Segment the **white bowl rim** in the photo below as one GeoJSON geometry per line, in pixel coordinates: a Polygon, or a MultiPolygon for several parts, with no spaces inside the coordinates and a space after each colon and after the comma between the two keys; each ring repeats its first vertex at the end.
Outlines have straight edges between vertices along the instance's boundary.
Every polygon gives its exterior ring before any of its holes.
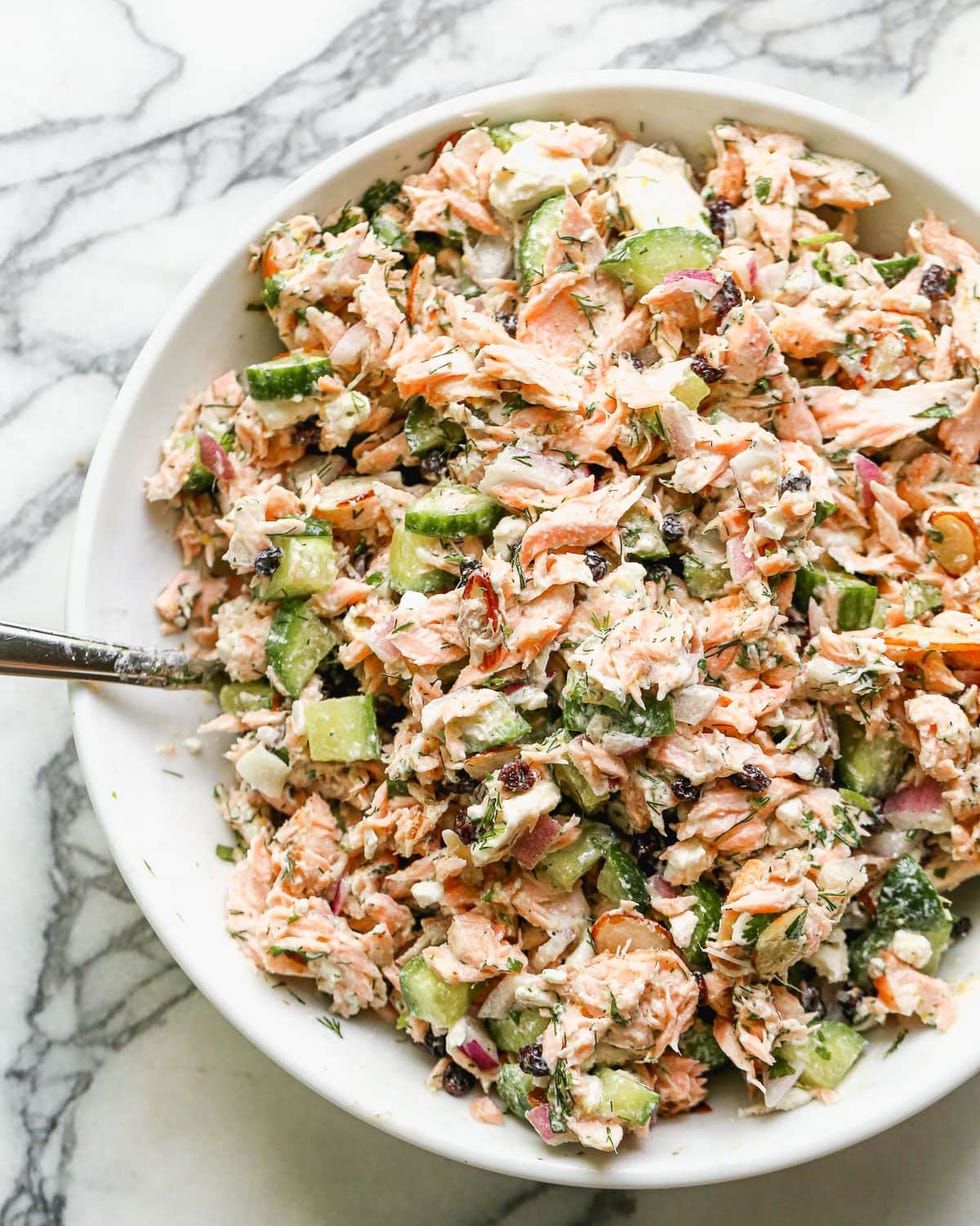
{"type": "MultiPolygon", "coordinates": [[[[907,158],[887,132],[837,106],[785,89],[706,73],[657,69],[594,69],[573,75],[549,74],[518,79],[445,99],[387,124],[318,162],[279,191],[228,237],[218,240],[218,252],[189,279],[153,330],[133,364],[106,419],[90,464],[78,509],[69,565],[65,612],[68,632],[86,634],[83,612],[93,552],[99,545],[97,505],[117,440],[124,431],[147,374],[189,310],[226,264],[232,251],[244,251],[270,220],[289,215],[294,202],[343,172],[348,165],[412,135],[417,129],[443,120],[451,131],[456,118],[517,101],[527,95],[567,94],[570,88],[662,89],[718,100],[720,117],[744,104],[776,107],[884,149],[892,160],[945,185],[975,217],[974,207],[926,157],[907,158]]],[[[727,1182],[797,1166],[851,1146],[891,1128],[933,1104],[980,1071],[980,1043],[897,1108],[841,1114],[836,1131],[815,1143],[801,1142],[770,1153],[765,1145],[737,1171],[713,1169],[709,1155],[700,1174],[688,1173],[679,1178],[652,1172],[652,1179],[617,1177],[616,1161],[595,1165],[547,1150],[535,1158],[502,1160],[481,1153],[462,1130],[449,1138],[419,1135],[419,1120],[409,1112],[376,1115],[346,1091],[328,1093],[302,1061],[283,1051],[273,1052],[268,1037],[234,1003],[210,991],[207,968],[196,956],[190,935],[142,889],[139,875],[122,867],[130,860],[101,809],[91,783],[98,738],[91,721],[72,704],[72,722],[82,775],[117,866],[143,914],[178,965],[210,1003],[258,1049],[308,1087],[352,1115],[411,1144],[468,1165],[525,1179],[596,1188],[666,1188],[727,1182]]]]}

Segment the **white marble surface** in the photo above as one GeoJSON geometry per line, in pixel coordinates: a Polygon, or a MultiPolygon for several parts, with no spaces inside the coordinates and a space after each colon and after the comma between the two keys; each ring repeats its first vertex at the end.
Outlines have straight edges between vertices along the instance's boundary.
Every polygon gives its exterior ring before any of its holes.
{"type": "MultiPolygon", "coordinates": [[[[255,203],[315,159],[398,114],[465,89],[538,71],[605,66],[671,66],[762,79],[827,98],[881,122],[980,191],[980,147],[970,131],[980,97],[974,50],[980,35],[980,3],[970,0],[371,0],[283,6],[256,0],[12,0],[4,9],[0,57],[0,223],[5,313],[0,316],[0,431],[5,479],[0,489],[0,611],[9,620],[59,626],[75,504],[100,424],[137,349],[184,279],[255,203]]],[[[884,1137],[803,1169],[722,1188],[636,1195],[596,1194],[532,1185],[451,1165],[356,1123],[293,1082],[240,1039],[190,987],[143,922],[112,866],[78,778],[62,687],[52,683],[4,681],[0,689],[7,852],[0,860],[0,1067],[0,1226],[121,1222],[162,1224],[432,1222],[515,1226],[660,1220],[701,1226],[723,1211],[732,1226],[789,1219],[797,1224],[874,1222],[878,1226],[973,1226],[979,1194],[980,1080],[884,1137]]]]}

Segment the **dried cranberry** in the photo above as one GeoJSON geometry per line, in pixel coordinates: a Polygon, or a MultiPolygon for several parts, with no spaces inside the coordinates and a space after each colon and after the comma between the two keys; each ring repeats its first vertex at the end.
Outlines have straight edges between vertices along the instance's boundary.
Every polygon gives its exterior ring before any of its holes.
{"type": "Polygon", "coordinates": [[[972,919],[965,915],[958,918],[952,926],[951,935],[954,940],[958,940],[963,938],[971,932],[973,925],[972,919]]]}
{"type": "Polygon", "coordinates": [[[691,361],[691,371],[700,378],[707,384],[715,383],[723,377],[724,372],[722,369],[712,366],[701,354],[695,354],[691,361]]]}
{"type": "Polygon", "coordinates": [[[693,784],[690,780],[683,776],[678,775],[671,783],[671,788],[677,798],[682,801],[693,803],[699,799],[701,794],[701,789],[699,785],[693,784]]]}
{"type": "Polygon", "coordinates": [[[922,276],[920,283],[920,292],[934,302],[947,296],[949,276],[946,269],[939,265],[934,264],[927,267],[922,276]]]}
{"type": "Polygon", "coordinates": [[[864,995],[860,988],[856,986],[844,987],[838,992],[837,1005],[844,1021],[851,1025],[855,1024],[863,1010],[864,995]]]}
{"type": "Polygon", "coordinates": [[[278,568],[283,556],[283,550],[278,547],[272,547],[259,551],[254,560],[254,569],[259,574],[267,576],[274,574],[278,568]]]}
{"type": "Polygon", "coordinates": [[[815,771],[813,781],[817,786],[824,786],[830,783],[831,777],[831,773],[826,766],[819,764],[815,771]]]}
{"type": "Polygon", "coordinates": [[[677,514],[669,513],[664,516],[661,527],[661,531],[664,541],[668,543],[674,543],[680,541],[685,535],[685,528],[682,519],[677,514]]]}
{"type": "Polygon", "coordinates": [[[769,776],[757,766],[748,763],[742,771],[732,775],[729,780],[734,786],[743,790],[759,793],[766,791],[771,781],[769,776]]]}
{"type": "Polygon", "coordinates": [[[699,998],[699,1005],[706,1006],[708,997],[707,985],[705,977],[700,971],[693,971],[694,980],[698,988],[699,998]]]}
{"type": "Polygon", "coordinates": [[[742,294],[730,274],[725,274],[721,288],[712,299],[710,305],[719,321],[723,320],[732,309],[742,303],[742,294]]]}
{"type": "Polygon", "coordinates": [[[638,356],[631,354],[630,359],[632,366],[638,371],[644,371],[645,366],[642,360],[638,356]]]}
{"type": "Polygon", "coordinates": [[[465,814],[458,814],[454,820],[453,828],[455,833],[462,843],[469,845],[473,843],[477,836],[477,828],[473,821],[468,818],[465,814]]]}
{"type": "Polygon", "coordinates": [[[476,1078],[469,1071],[454,1063],[450,1063],[443,1074],[442,1081],[443,1090],[455,1097],[463,1097],[472,1089],[476,1082],[476,1078]]]}
{"type": "Polygon", "coordinates": [[[293,439],[294,443],[301,445],[308,449],[318,447],[321,435],[322,423],[318,417],[311,417],[299,423],[293,427],[293,439]]]}
{"type": "Polygon", "coordinates": [[[534,785],[537,779],[536,771],[522,758],[518,758],[503,765],[498,772],[498,777],[502,786],[512,793],[523,793],[529,791],[534,785]]]}
{"type": "Polygon", "coordinates": [[[815,1013],[819,1016],[823,1016],[825,1012],[823,1000],[819,991],[816,986],[806,980],[802,980],[799,985],[800,1003],[806,1013],[815,1013]]]}
{"type": "Polygon", "coordinates": [[[668,839],[657,830],[651,830],[635,835],[632,840],[632,852],[643,873],[652,874],[659,872],[661,868],[660,853],[665,850],[668,844],[668,839]]]}
{"type": "Polygon", "coordinates": [[[709,221],[710,229],[723,245],[727,238],[729,216],[734,207],[733,203],[724,197],[718,197],[708,202],[709,221]]]}
{"type": "Polygon", "coordinates": [[[644,561],[644,567],[646,572],[651,579],[657,582],[662,582],[668,580],[672,573],[671,567],[667,561],[659,560],[644,561]]]}
{"type": "Polygon", "coordinates": [[[503,327],[508,334],[512,337],[516,335],[518,320],[517,314],[513,312],[502,312],[497,314],[497,320],[503,327]]]}
{"type": "Polygon", "coordinates": [[[608,561],[594,548],[590,547],[585,550],[585,561],[591,573],[594,580],[598,582],[608,573],[609,567],[608,561]]]}
{"type": "Polygon", "coordinates": [[[461,561],[459,566],[460,576],[460,583],[464,584],[476,570],[480,569],[481,564],[478,560],[467,557],[461,561]]]}
{"type": "Polygon", "coordinates": [[[791,492],[808,491],[811,486],[811,478],[804,468],[792,471],[782,478],[780,485],[780,493],[791,492]]]}
{"type": "Polygon", "coordinates": [[[423,1039],[423,1045],[430,1055],[437,1059],[444,1057],[446,1054],[446,1044],[445,1037],[436,1035],[432,1030],[428,1030],[423,1039]]]}
{"type": "Polygon", "coordinates": [[[519,1049],[518,1059],[521,1070],[533,1076],[544,1077],[550,1075],[550,1070],[543,1058],[543,1049],[541,1043],[532,1043],[519,1049]]]}

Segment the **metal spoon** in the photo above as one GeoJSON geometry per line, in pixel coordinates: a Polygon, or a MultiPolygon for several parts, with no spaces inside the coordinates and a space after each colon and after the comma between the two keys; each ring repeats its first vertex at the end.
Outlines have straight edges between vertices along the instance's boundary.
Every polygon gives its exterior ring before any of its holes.
{"type": "Polygon", "coordinates": [[[227,679],[220,662],[205,662],[176,650],[151,651],[8,624],[0,622],[0,675],[17,675],[31,677],[99,681],[163,688],[194,688],[214,690],[227,679]]]}

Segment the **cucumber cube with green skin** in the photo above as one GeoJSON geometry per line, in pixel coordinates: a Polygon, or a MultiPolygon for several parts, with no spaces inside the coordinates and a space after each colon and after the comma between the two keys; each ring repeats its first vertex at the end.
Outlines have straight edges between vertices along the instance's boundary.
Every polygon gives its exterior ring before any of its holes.
{"type": "Polygon", "coordinates": [[[908,256],[897,256],[883,261],[872,261],[874,266],[885,282],[886,286],[890,288],[896,285],[908,275],[919,263],[919,257],[914,255],[908,256]]]}
{"type": "Polygon", "coordinates": [[[928,612],[941,610],[944,606],[944,599],[940,588],[936,585],[922,581],[910,581],[903,584],[902,591],[903,610],[905,617],[909,620],[915,620],[923,616],[928,612]]]}
{"type": "Polygon", "coordinates": [[[336,643],[335,635],[320,619],[310,603],[295,599],[282,602],[276,612],[265,644],[267,668],[271,678],[287,696],[297,697],[313,675],[320,663],[336,643]]]}
{"type": "Polygon", "coordinates": [[[242,683],[227,683],[221,687],[218,697],[220,706],[223,712],[239,716],[258,710],[271,708],[273,691],[270,685],[262,680],[242,683]]]}
{"type": "Polygon", "coordinates": [[[322,535],[302,535],[298,536],[278,536],[270,538],[273,544],[283,551],[276,572],[267,576],[259,576],[253,585],[258,599],[271,601],[312,595],[331,588],[337,576],[336,560],[331,537],[322,535]]]}
{"type": "Polygon", "coordinates": [[[731,580],[731,574],[727,565],[707,565],[692,554],[687,554],[682,561],[683,575],[689,595],[698,599],[712,599],[723,594],[727,585],[731,580]]]}
{"type": "Polygon", "coordinates": [[[728,1058],[715,1039],[712,1026],[701,1018],[696,1016],[692,1023],[682,1035],[679,1044],[682,1054],[703,1064],[711,1071],[719,1069],[728,1064],[728,1058]]]}
{"type": "Polygon", "coordinates": [[[389,580],[392,588],[400,594],[410,591],[426,594],[448,590],[455,585],[456,579],[454,575],[427,562],[425,555],[439,549],[439,538],[427,536],[410,531],[403,525],[397,525],[393,531],[389,555],[389,580]]]}
{"type": "Polygon", "coordinates": [[[380,747],[373,698],[369,695],[350,696],[303,703],[302,707],[311,760],[315,762],[349,762],[379,759],[380,747]]]}
{"type": "Polygon", "coordinates": [[[606,722],[612,731],[627,733],[635,736],[652,738],[669,735],[675,728],[672,702],[669,696],[660,700],[648,694],[642,705],[629,698],[622,700],[591,684],[583,673],[570,676],[562,695],[562,712],[564,727],[570,732],[586,732],[592,720],[598,718],[606,722]]]}
{"type": "Polygon", "coordinates": [[[703,232],[679,227],[669,227],[649,230],[620,240],[599,264],[603,270],[632,285],[637,295],[642,296],[663,282],[670,273],[690,269],[707,269],[720,252],[721,245],[717,239],[703,232]]]}
{"type": "Polygon", "coordinates": [[[690,941],[683,951],[685,959],[693,966],[706,966],[708,961],[705,951],[705,944],[717,931],[721,920],[722,904],[721,896],[715,887],[706,882],[695,882],[684,892],[695,897],[696,902],[687,914],[693,913],[696,917],[696,923],[690,941]]]}
{"type": "Polygon", "coordinates": [[[894,793],[903,775],[909,752],[895,734],[883,733],[869,739],[865,734],[865,728],[850,716],[841,714],[836,721],[841,753],[836,766],[837,777],[841,786],[865,797],[886,798],[894,793]]]}
{"type": "Polygon", "coordinates": [[[508,1111],[522,1119],[531,1108],[529,1096],[535,1085],[533,1076],[521,1070],[517,1063],[507,1063],[502,1065],[495,1086],[496,1090],[508,1111]]]}
{"type": "Polygon", "coordinates": [[[664,540],[660,529],[654,521],[640,510],[633,508],[621,521],[620,529],[623,553],[628,556],[651,560],[663,559],[669,556],[669,550],[664,540]]]}
{"type": "Polygon", "coordinates": [[[593,791],[589,783],[578,769],[569,763],[558,763],[553,768],[554,779],[560,789],[580,810],[588,815],[595,813],[606,805],[610,798],[609,793],[600,795],[593,791]]]}
{"type": "Polygon", "coordinates": [[[410,531],[441,538],[461,539],[467,536],[488,536],[505,513],[503,506],[474,488],[450,482],[442,482],[420,498],[405,514],[405,527],[410,531]]]}
{"type": "Polygon", "coordinates": [[[250,395],[255,400],[277,400],[312,395],[317,389],[317,383],[320,378],[333,373],[332,363],[326,355],[309,353],[299,350],[267,362],[254,364],[245,368],[245,375],[250,395]]]}
{"type": "Polygon", "coordinates": [[[506,1019],[488,1019],[487,1028],[499,1050],[510,1052],[519,1052],[521,1048],[534,1043],[543,1032],[549,1023],[549,1019],[538,1011],[532,1009],[510,1014],[506,1019]]]}
{"type": "Polygon", "coordinates": [[[465,440],[465,433],[458,423],[438,417],[435,410],[420,397],[416,397],[408,409],[404,430],[410,453],[415,456],[423,456],[435,450],[455,448],[465,440]]]}
{"type": "Polygon", "coordinates": [[[876,587],[844,571],[820,567],[805,567],[797,572],[793,596],[794,606],[805,616],[811,597],[821,603],[830,595],[829,589],[833,588],[833,598],[836,603],[836,630],[841,631],[864,629],[871,625],[878,596],[876,587]]]}
{"type": "Polygon", "coordinates": [[[925,872],[912,856],[907,855],[900,858],[884,877],[877,902],[874,927],[860,937],[850,948],[851,975],[859,985],[866,988],[869,983],[867,968],[869,960],[889,945],[895,933],[901,930],[919,933],[926,937],[933,950],[933,957],[923,969],[926,974],[934,974],[938,968],[942,954],[948,946],[952,930],[952,917],[947,906],[925,872]]]}
{"type": "Polygon", "coordinates": [[[515,260],[520,292],[525,295],[533,284],[544,276],[544,261],[554,236],[559,232],[565,211],[565,195],[550,196],[540,204],[531,215],[517,248],[515,260]]]}
{"type": "Polygon", "coordinates": [[[573,843],[547,855],[536,866],[535,872],[539,872],[560,891],[567,892],[592,868],[602,860],[611,847],[616,846],[616,836],[609,827],[593,822],[586,822],[581,824],[579,836],[573,843]]]}
{"type": "Polygon", "coordinates": [[[514,744],[531,731],[530,725],[501,694],[494,694],[494,702],[470,718],[459,721],[459,734],[468,757],[497,747],[514,744]]]}
{"type": "Polygon", "coordinates": [[[852,1027],[840,1021],[825,1020],[810,1029],[803,1051],[803,1068],[799,1080],[800,1086],[809,1089],[835,1089],[862,1053],[866,1044],[865,1039],[852,1027]]]}
{"type": "Polygon", "coordinates": [[[673,396],[694,412],[710,392],[710,387],[704,380],[690,371],[672,390],[673,396]]]}
{"type": "Polygon", "coordinates": [[[659,1104],[659,1095],[633,1075],[621,1069],[604,1067],[595,1071],[601,1083],[603,1108],[631,1127],[642,1128],[649,1122],[659,1104]]]}
{"type": "Polygon", "coordinates": [[[399,979],[401,992],[406,1006],[411,1014],[435,1026],[447,1029],[466,1014],[471,1002],[473,991],[472,985],[462,983],[453,985],[445,983],[429,966],[423,956],[419,954],[409,960],[401,970],[399,979]]]}
{"type": "Polygon", "coordinates": [[[642,911],[649,910],[650,902],[646,886],[646,880],[635,860],[617,844],[609,847],[605,853],[605,861],[597,879],[597,888],[600,894],[617,906],[625,902],[632,902],[642,911]]]}

